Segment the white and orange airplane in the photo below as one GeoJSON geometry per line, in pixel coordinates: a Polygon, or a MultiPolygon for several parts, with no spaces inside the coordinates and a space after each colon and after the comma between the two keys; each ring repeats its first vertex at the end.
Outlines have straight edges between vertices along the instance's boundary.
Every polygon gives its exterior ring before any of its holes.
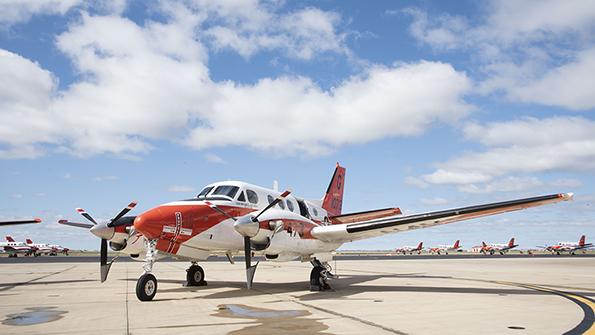
{"type": "Polygon", "coordinates": [[[419,243],[416,247],[410,246],[405,246],[395,249],[396,254],[397,253],[401,253],[404,255],[408,253],[411,254],[415,253],[414,252],[418,254],[421,254],[423,250],[423,242],[419,242],[419,243]]]}
{"type": "Polygon", "coordinates": [[[515,244],[515,239],[514,237],[507,243],[509,244],[487,244],[484,242],[482,242],[482,248],[480,252],[486,254],[486,253],[490,253],[490,255],[495,255],[493,254],[497,252],[503,255],[509,251],[510,250],[518,246],[518,244],[515,244]]]}
{"type": "Polygon", "coordinates": [[[59,253],[64,253],[62,254],[68,255],[68,253],[69,249],[61,246],[59,245],[52,245],[44,243],[35,243],[30,239],[26,239],[26,245],[30,247],[36,248],[36,254],[39,255],[43,254],[48,255],[55,256],[59,253]]]}
{"type": "Polygon", "coordinates": [[[36,255],[37,248],[26,245],[24,242],[18,242],[14,240],[11,236],[5,236],[6,242],[0,242],[0,248],[3,248],[4,251],[9,254],[9,257],[18,257],[18,254],[24,254],[25,256],[36,255]]]}
{"type": "Polygon", "coordinates": [[[460,240],[456,240],[454,244],[452,245],[440,245],[436,247],[433,247],[428,250],[431,253],[436,253],[439,255],[443,252],[448,255],[449,251],[454,252],[458,252],[462,250],[462,248],[460,245],[460,240]]]}
{"type": "Polygon", "coordinates": [[[567,252],[570,254],[574,255],[577,250],[585,250],[594,246],[592,243],[586,243],[586,236],[582,235],[580,238],[578,243],[570,242],[560,242],[557,244],[549,246],[539,246],[546,250],[559,255],[563,252],[567,252]]]}
{"type": "Polygon", "coordinates": [[[101,281],[105,280],[112,262],[107,261],[108,242],[112,249],[124,251],[134,257],[145,252],[143,273],[137,281],[136,294],[140,301],[151,301],[157,292],[157,280],[152,273],[153,266],[158,257],[171,255],[188,260],[192,264],[187,271],[187,285],[204,285],[204,270],[196,263],[213,255],[226,255],[232,263],[233,256],[243,251],[246,265],[247,287],[251,288],[257,264],[252,264],[253,255],[262,256],[267,260],[279,262],[298,259],[311,262],[310,290],[324,290],[329,288],[327,281],[331,276],[328,265],[336,249],[347,242],[398,232],[402,232],[533,207],[571,199],[573,194],[555,194],[412,215],[401,216],[398,207],[345,214],[341,213],[345,178],[345,170],[338,163],[326,193],[321,200],[309,200],[293,195],[288,191],[280,192],[239,181],[224,181],[208,185],[194,198],[167,203],[148,210],[137,216],[124,216],[137,204],[133,202],[109,221],[98,223],[85,210],[77,209],[91,224],[80,223],[61,220],[62,224],[88,228],[92,233],[101,238],[101,281]]]}

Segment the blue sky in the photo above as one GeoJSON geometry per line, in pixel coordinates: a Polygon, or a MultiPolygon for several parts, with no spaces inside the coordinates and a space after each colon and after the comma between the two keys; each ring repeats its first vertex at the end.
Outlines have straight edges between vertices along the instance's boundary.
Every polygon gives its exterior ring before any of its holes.
{"type": "Polygon", "coordinates": [[[191,197],[204,185],[217,180],[238,179],[265,186],[278,179],[281,188],[290,187],[298,196],[321,198],[337,161],[347,168],[344,212],[395,206],[411,213],[559,192],[575,192],[573,202],[346,244],[345,249],[386,249],[423,240],[426,245],[446,244],[460,238],[466,248],[487,241],[504,242],[514,235],[523,248],[559,241],[576,241],[582,233],[594,238],[595,164],[595,5],[586,1],[568,5],[563,1],[433,1],[409,2],[375,1],[365,5],[357,1],[292,2],[274,1],[95,1],[63,0],[0,1],[0,218],[42,217],[43,225],[2,228],[0,233],[78,248],[98,249],[98,241],[86,231],[56,224],[60,218],[79,219],[73,208],[83,207],[98,219],[109,219],[131,200],[139,201],[136,214],[166,201],[191,197]]]}

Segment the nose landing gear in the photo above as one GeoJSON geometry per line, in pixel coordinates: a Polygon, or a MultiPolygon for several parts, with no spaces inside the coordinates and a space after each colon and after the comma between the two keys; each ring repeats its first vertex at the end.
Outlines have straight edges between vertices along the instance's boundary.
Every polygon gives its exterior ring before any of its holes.
{"type": "Polygon", "coordinates": [[[147,243],[147,251],[145,260],[145,264],[143,266],[144,272],[142,276],[138,279],[136,287],[136,292],[137,298],[141,301],[151,301],[156,294],[157,288],[157,281],[156,277],[152,273],[152,267],[155,261],[156,247],[156,240],[148,240],[147,243]]]}

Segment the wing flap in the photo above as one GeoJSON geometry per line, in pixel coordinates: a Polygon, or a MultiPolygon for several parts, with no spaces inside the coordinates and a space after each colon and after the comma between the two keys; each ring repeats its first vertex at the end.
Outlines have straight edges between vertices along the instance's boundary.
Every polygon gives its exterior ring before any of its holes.
{"type": "Polygon", "coordinates": [[[539,206],[570,200],[573,196],[571,192],[563,194],[555,194],[507,201],[459,208],[413,215],[372,220],[368,221],[316,227],[312,229],[312,236],[318,239],[329,242],[344,242],[383,235],[383,234],[413,230],[451,223],[466,220],[539,206]]]}

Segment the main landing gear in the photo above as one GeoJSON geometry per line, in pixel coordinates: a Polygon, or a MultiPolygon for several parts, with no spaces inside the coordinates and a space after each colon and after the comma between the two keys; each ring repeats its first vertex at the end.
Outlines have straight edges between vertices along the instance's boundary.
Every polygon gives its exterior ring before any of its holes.
{"type": "Polygon", "coordinates": [[[185,286],[205,286],[208,284],[207,283],[204,279],[204,270],[200,266],[195,263],[197,262],[193,262],[191,266],[187,269],[186,284],[185,286]]]}
{"type": "Polygon", "coordinates": [[[334,278],[334,276],[331,272],[331,267],[327,262],[323,263],[315,259],[310,262],[314,267],[311,272],[310,277],[310,291],[323,291],[331,289],[330,285],[328,283],[329,278],[334,278]]]}

